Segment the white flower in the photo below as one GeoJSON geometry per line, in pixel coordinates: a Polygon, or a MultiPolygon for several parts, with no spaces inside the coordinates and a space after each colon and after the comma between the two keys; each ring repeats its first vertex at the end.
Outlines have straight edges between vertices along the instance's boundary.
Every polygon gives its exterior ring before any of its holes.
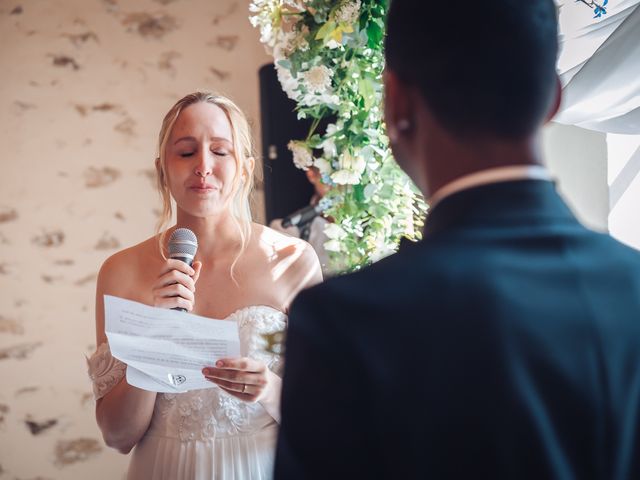
{"type": "Polygon", "coordinates": [[[332,170],[331,164],[330,163],[326,158],[322,157],[314,159],[314,166],[318,169],[321,174],[330,174],[332,170]]]}
{"type": "Polygon", "coordinates": [[[349,170],[339,170],[332,174],[331,178],[336,184],[341,185],[357,185],[360,181],[360,174],[349,170]]]}
{"type": "Polygon", "coordinates": [[[305,106],[324,105],[330,105],[337,106],[339,103],[339,99],[337,95],[333,94],[324,94],[320,95],[311,93],[304,95],[298,100],[300,104],[305,106]]]}
{"type": "Polygon", "coordinates": [[[342,245],[339,241],[335,240],[330,240],[326,242],[325,242],[323,246],[326,251],[335,252],[340,252],[342,249],[342,245]]]}
{"type": "Polygon", "coordinates": [[[302,73],[303,80],[308,91],[316,93],[325,93],[331,86],[331,81],[333,73],[329,68],[324,65],[320,65],[311,68],[307,71],[302,73]]]}
{"type": "Polygon", "coordinates": [[[329,238],[333,240],[341,240],[347,237],[347,234],[341,226],[335,223],[330,223],[324,227],[324,231],[325,235],[329,238]]]}
{"type": "Polygon", "coordinates": [[[337,126],[334,124],[329,124],[326,129],[325,138],[320,146],[323,148],[324,154],[327,157],[331,158],[337,156],[337,149],[334,138],[334,135],[337,130],[337,126]]]}
{"type": "Polygon", "coordinates": [[[341,23],[346,23],[350,24],[355,22],[359,17],[361,4],[361,0],[356,0],[354,1],[349,1],[345,2],[335,11],[334,16],[336,22],[341,23]]]}
{"type": "Polygon", "coordinates": [[[331,175],[331,179],[337,184],[346,185],[348,184],[353,185],[360,183],[361,176],[366,167],[366,162],[361,155],[353,155],[347,150],[342,153],[340,160],[340,169],[331,175]]]}
{"type": "Polygon", "coordinates": [[[363,155],[353,155],[347,150],[341,155],[340,162],[341,167],[344,169],[350,170],[356,173],[361,174],[363,173],[366,167],[366,162],[362,156],[363,155]]]}
{"type": "Polygon", "coordinates": [[[249,18],[251,23],[254,27],[259,27],[261,35],[260,42],[264,44],[268,52],[276,45],[276,32],[274,31],[273,20],[277,15],[277,13],[281,8],[280,0],[253,0],[249,7],[250,12],[257,13],[249,18]]]}
{"type": "Polygon", "coordinates": [[[324,153],[324,155],[331,158],[337,156],[337,149],[334,138],[333,137],[329,137],[324,140],[321,145],[323,149],[324,153]]]}
{"type": "Polygon", "coordinates": [[[306,146],[303,142],[295,141],[291,140],[288,144],[288,149],[292,152],[294,164],[299,168],[306,171],[309,167],[313,165],[313,157],[310,150],[306,146]]]}
{"type": "Polygon", "coordinates": [[[278,79],[284,91],[290,99],[298,101],[300,100],[299,84],[297,80],[292,76],[290,71],[276,62],[275,67],[278,79]]]}
{"type": "Polygon", "coordinates": [[[374,247],[373,251],[370,256],[371,261],[375,263],[376,262],[396,252],[396,245],[388,241],[383,233],[379,233],[376,237],[374,241],[374,247]]]}
{"type": "Polygon", "coordinates": [[[273,51],[274,62],[289,58],[296,50],[305,51],[309,49],[309,44],[304,35],[308,33],[308,29],[299,32],[293,31],[280,34],[274,46],[273,51]]]}
{"type": "Polygon", "coordinates": [[[385,244],[382,248],[374,250],[370,257],[371,261],[375,263],[376,262],[394,253],[395,253],[395,246],[391,244],[385,244]]]}
{"type": "Polygon", "coordinates": [[[378,190],[378,186],[374,183],[370,183],[365,187],[364,192],[363,191],[365,199],[370,199],[378,190]]]}

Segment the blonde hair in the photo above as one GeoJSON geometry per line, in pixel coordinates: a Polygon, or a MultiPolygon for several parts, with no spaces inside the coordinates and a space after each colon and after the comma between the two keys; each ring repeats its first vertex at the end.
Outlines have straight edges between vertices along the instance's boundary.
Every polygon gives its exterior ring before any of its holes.
{"type": "Polygon", "coordinates": [[[168,111],[163,120],[158,139],[158,154],[156,163],[157,181],[157,186],[162,199],[163,207],[156,229],[161,255],[166,258],[165,240],[168,231],[167,227],[173,213],[172,199],[167,180],[166,159],[166,146],[177,118],[184,109],[191,105],[202,102],[206,102],[217,106],[223,110],[226,115],[231,127],[236,171],[232,188],[233,193],[230,204],[232,218],[238,228],[241,241],[241,247],[231,266],[231,276],[235,280],[233,273],[235,265],[246,248],[250,237],[251,225],[250,195],[253,188],[253,167],[252,158],[254,157],[253,144],[247,119],[245,115],[235,103],[226,97],[210,92],[194,92],[183,97],[168,111]]]}

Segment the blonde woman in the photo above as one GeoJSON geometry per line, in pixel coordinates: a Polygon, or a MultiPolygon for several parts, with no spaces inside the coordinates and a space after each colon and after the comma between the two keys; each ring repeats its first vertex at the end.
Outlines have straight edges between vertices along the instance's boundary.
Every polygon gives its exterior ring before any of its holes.
{"type": "Polygon", "coordinates": [[[128,474],[128,479],[262,479],[271,477],[279,416],[280,380],[278,358],[267,353],[261,347],[261,334],[285,328],[289,304],[299,291],[322,280],[318,257],[307,243],[251,222],[249,204],[254,160],[248,123],[240,109],[227,98],[209,93],[198,92],[186,96],[177,102],[165,116],[160,133],[156,165],[159,188],[164,202],[163,217],[157,235],[106,260],[98,277],[96,304],[96,336],[98,349],[89,361],[90,375],[94,383],[97,421],[107,444],[123,453],[133,451],[128,474]],[[105,293],[163,308],[181,307],[200,316],[237,321],[240,330],[242,358],[225,359],[203,370],[203,375],[215,384],[214,388],[178,394],[164,394],[140,390],[127,384],[124,365],[110,355],[104,329],[104,297],[105,293]],[[197,235],[199,246],[193,268],[179,261],[166,258],[168,234],[178,227],[187,227],[197,235]],[[176,226],[165,229],[172,214],[172,198],[176,206],[176,226]]]}

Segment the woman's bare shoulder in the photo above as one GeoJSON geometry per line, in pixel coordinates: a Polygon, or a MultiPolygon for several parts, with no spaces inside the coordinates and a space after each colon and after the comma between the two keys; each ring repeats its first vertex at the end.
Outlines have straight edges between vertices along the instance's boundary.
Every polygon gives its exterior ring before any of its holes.
{"type": "Polygon", "coordinates": [[[160,254],[157,242],[157,237],[154,236],[138,244],[117,252],[106,259],[102,265],[98,277],[98,283],[104,288],[112,291],[114,286],[125,284],[130,280],[137,278],[145,269],[145,265],[151,262],[156,261],[160,254]]]}
{"type": "Polygon", "coordinates": [[[285,249],[293,247],[298,248],[305,248],[308,243],[299,238],[263,225],[256,223],[252,223],[252,235],[257,239],[259,244],[264,248],[279,250],[285,249]]]}
{"type": "Polygon", "coordinates": [[[253,223],[253,234],[257,240],[258,248],[277,264],[286,265],[285,274],[294,284],[301,284],[305,288],[322,280],[321,269],[317,254],[311,245],[302,239],[285,234],[265,226],[253,223]]]}

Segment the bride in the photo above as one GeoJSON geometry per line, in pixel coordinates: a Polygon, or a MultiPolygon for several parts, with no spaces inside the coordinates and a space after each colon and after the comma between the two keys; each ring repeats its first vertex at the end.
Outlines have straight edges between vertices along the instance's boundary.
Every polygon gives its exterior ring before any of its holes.
{"type": "Polygon", "coordinates": [[[164,207],[158,235],[114,255],[105,261],[98,276],[96,306],[96,334],[98,349],[89,360],[89,371],[94,387],[97,421],[107,444],[125,454],[133,450],[127,479],[262,479],[271,477],[279,417],[279,405],[281,381],[279,359],[265,351],[262,335],[285,329],[289,304],[299,291],[322,280],[319,261],[313,249],[305,242],[251,222],[249,204],[254,164],[250,133],[246,118],[237,106],[227,98],[209,93],[196,92],[179,100],[165,116],[160,133],[156,166],[164,207]],[[235,321],[239,325],[242,358],[223,359],[203,369],[203,375],[214,384],[214,388],[175,394],[164,394],[141,390],[127,384],[125,377],[126,366],[111,356],[104,330],[104,297],[105,293],[164,308],[180,307],[201,316],[235,321]],[[166,258],[168,235],[177,227],[187,227],[196,234],[199,246],[193,268],[179,261],[166,258]],[[165,229],[172,214],[172,197],[176,202],[177,226],[165,229]]]}

